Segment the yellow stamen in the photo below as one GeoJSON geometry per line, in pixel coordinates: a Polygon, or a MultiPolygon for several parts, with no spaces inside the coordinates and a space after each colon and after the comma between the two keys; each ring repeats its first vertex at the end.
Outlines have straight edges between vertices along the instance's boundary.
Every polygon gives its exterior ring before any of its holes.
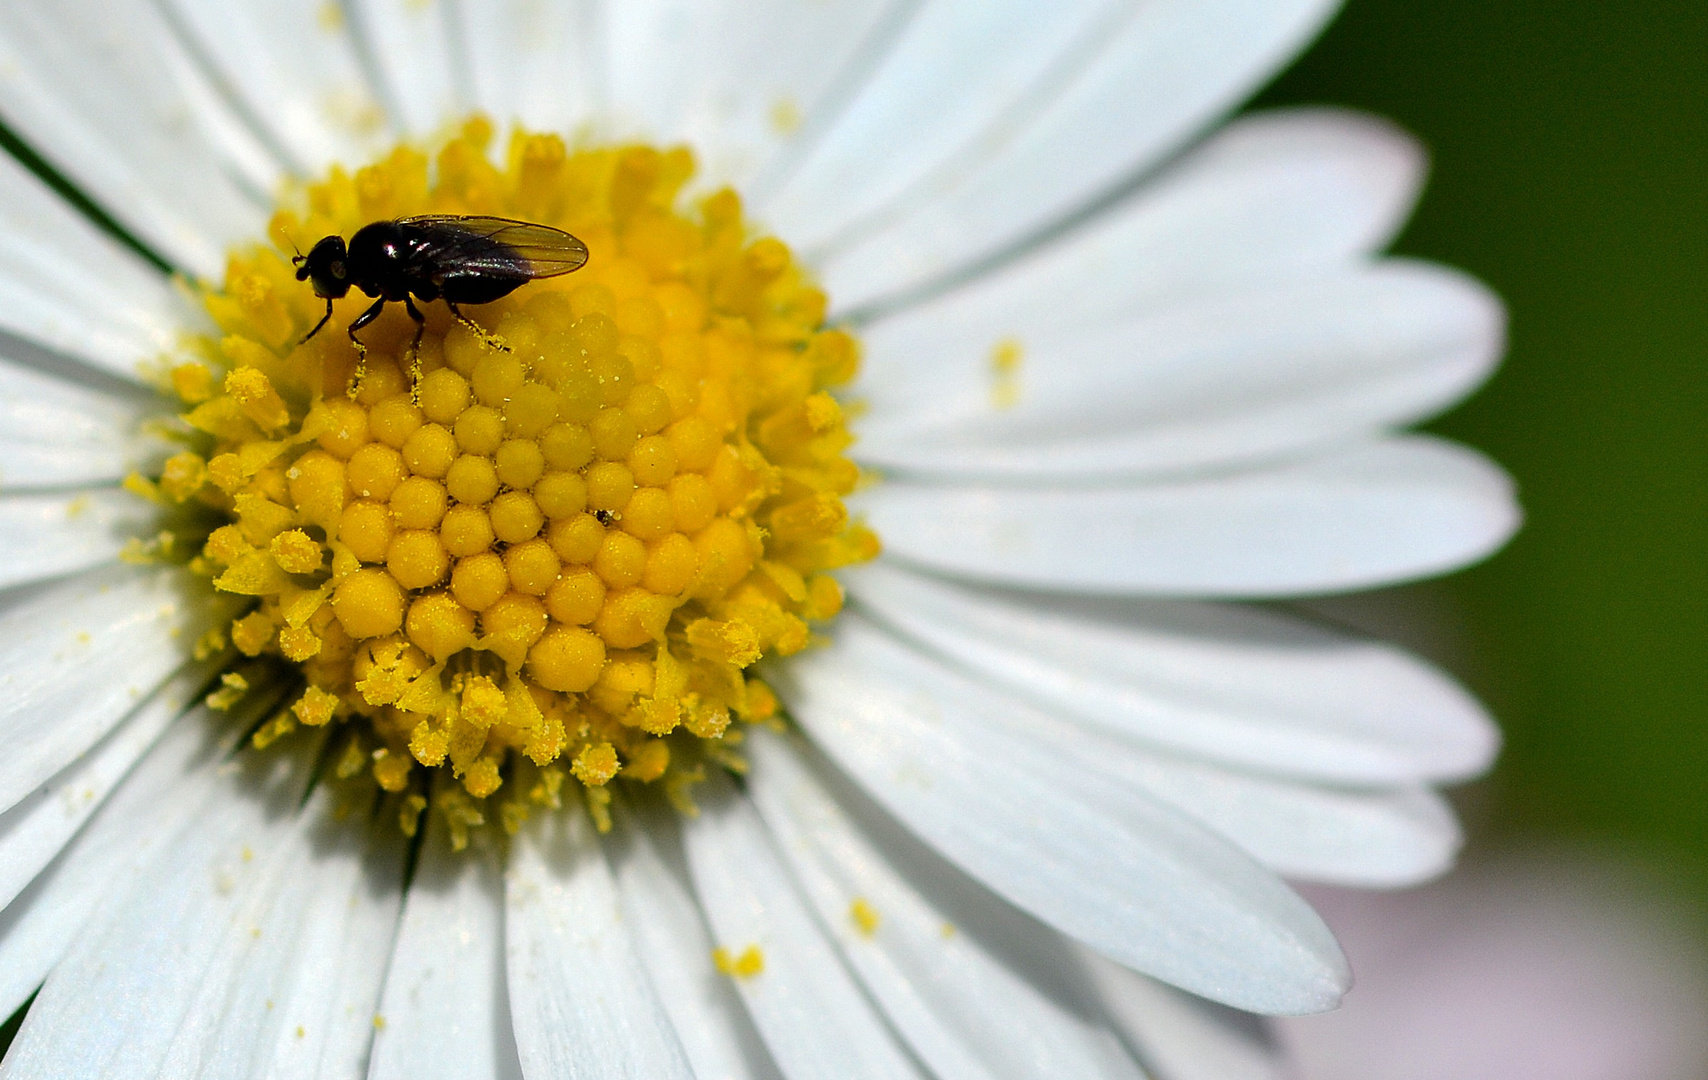
{"type": "Polygon", "coordinates": [[[219,711],[228,711],[243,698],[250,688],[248,680],[241,674],[234,672],[228,672],[221,676],[221,688],[210,693],[204,701],[209,708],[219,711]]]}
{"type": "MultiPolygon", "coordinates": [[[[492,126],[477,117],[432,157],[404,146],[372,166],[306,186],[270,224],[270,243],[233,252],[223,285],[202,297],[219,331],[166,380],[183,405],[190,446],[129,486],[188,519],[211,511],[223,520],[177,532],[160,557],[182,547],[217,590],[252,599],[226,633],[243,656],[295,666],[308,686],[254,734],[260,746],[300,728],[338,731],[331,773],[399,793],[399,825],[413,833],[424,807],[443,812],[458,846],[489,819],[514,828],[532,806],[557,806],[564,776],[574,777],[604,829],[614,780],[657,784],[682,807],[707,763],[743,768],[731,719],[764,723],[777,713],[774,695],[747,672],[764,655],[796,652],[810,642],[809,622],[834,617],[843,598],[828,570],[876,555],[876,537],[849,517],[842,500],[856,482],[844,407],[830,392],[856,373],[858,346],[844,331],[823,326],[826,302],[780,241],[750,233],[738,197],[727,189],[685,208],[679,194],[694,168],[688,151],[637,146],[571,149],[555,136],[516,134],[499,165],[487,155],[492,126]],[[425,303],[422,334],[397,304],[361,332],[361,353],[341,331],[371,300],[356,293],[336,303],[329,331],[302,342],[325,306],[295,275],[291,255],[329,234],[348,237],[368,222],[424,213],[497,215],[548,224],[580,236],[592,254],[582,271],[532,283],[457,320],[443,303],[425,303]]],[[[209,703],[229,709],[248,687],[233,673],[209,703]]],[[[756,947],[730,962],[743,974],[763,967],[756,947]]]]}

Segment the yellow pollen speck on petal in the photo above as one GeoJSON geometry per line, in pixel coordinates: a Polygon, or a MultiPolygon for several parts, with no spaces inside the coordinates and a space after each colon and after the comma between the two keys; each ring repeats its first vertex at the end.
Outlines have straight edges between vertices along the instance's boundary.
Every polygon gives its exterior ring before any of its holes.
{"type": "Polygon", "coordinates": [[[735,954],[725,947],[718,947],[713,950],[712,958],[717,971],[729,977],[739,979],[747,979],[755,977],[763,972],[765,964],[763,952],[756,943],[747,946],[741,953],[735,954]]]}
{"type": "Polygon", "coordinates": [[[849,917],[862,937],[870,938],[875,935],[880,923],[880,915],[876,910],[864,897],[853,899],[849,908],[849,917]]]}
{"type": "Polygon", "coordinates": [[[386,1018],[381,1014],[375,1013],[372,1019],[372,1025],[376,1031],[382,1031],[386,1029],[387,1023],[386,1018]]]}
{"type": "Polygon", "coordinates": [[[1023,346],[1017,338],[1003,338],[993,346],[990,356],[990,368],[992,377],[991,398],[993,406],[998,409],[1009,409],[1018,404],[1020,392],[1019,376],[1024,354],[1023,346]]]}
{"type": "MultiPolygon", "coordinates": [[[[405,145],[356,170],[337,168],[288,192],[260,242],[229,251],[224,282],[199,287],[214,331],[188,342],[161,384],[181,402],[164,464],[127,482],[170,526],[125,549],[136,561],[184,563],[238,608],[196,644],[204,659],[230,650],[246,673],[228,672],[208,703],[229,710],[247,695],[248,677],[301,687],[254,727],[253,745],[273,744],[303,726],[331,738],[328,778],[391,799],[404,832],[437,814],[459,850],[489,824],[515,829],[533,808],[562,806],[561,784],[576,784],[597,827],[609,829],[613,787],[652,788],[686,813],[708,768],[743,771],[742,725],[778,722],[776,696],[750,673],[761,659],[800,652],[843,605],[834,570],[877,555],[877,538],[843,504],[862,476],[848,459],[850,411],[837,393],[858,372],[859,342],[825,323],[828,301],[786,243],[753,229],[734,190],[689,197],[696,162],[685,148],[574,145],[554,134],[500,133],[480,116],[442,133],[436,146],[405,145]],[[442,301],[418,302],[424,325],[392,302],[352,340],[345,331],[372,300],[354,293],[327,307],[292,261],[327,235],[349,238],[372,221],[430,214],[498,216],[565,231],[586,247],[585,266],[530,282],[455,316],[442,301]]],[[[780,101],[772,121],[790,131],[802,121],[797,105],[780,101]]],[[[344,32],[342,8],[325,4],[316,16],[327,31],[344,32]]]]}
{"type": "Polygon", "coordinates": [[[769,119],[772,129],[780,135],[794,134],[800,127],[804,119],[798,104],[791,99],[778,99],[772,106],[769,115],[769,119]]]}

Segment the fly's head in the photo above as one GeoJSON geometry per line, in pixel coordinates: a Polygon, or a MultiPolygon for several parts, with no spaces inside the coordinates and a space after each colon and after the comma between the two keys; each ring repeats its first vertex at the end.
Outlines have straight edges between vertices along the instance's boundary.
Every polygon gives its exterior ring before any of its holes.
{"type": "Polygon", "coordinates": [[[341,235],[329,235],[317,242],[306,256],[297,255],[294,259],[297,281],[310,281],[316,296],[326,299],[340,299],[348,293],[353,283],[350,279],[346,245],[341,235]]]}

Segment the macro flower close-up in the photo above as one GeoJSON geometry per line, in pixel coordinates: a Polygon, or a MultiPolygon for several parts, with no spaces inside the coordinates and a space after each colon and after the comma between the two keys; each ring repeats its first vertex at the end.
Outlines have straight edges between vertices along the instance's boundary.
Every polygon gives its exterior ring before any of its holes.
{"type": "Polygon", "coordinates": [[[1499,737],[1477,700],[1427,662],[1279,603],[1442,575],[1497,551],[1521,516],[1506,473],[1469,447],[1403,430],[1453,405],[1488,378],[1505,346],[1501,301],[1458,270],[1383,254],[1422,190],[1424,150],[1384,119],[1332,108],[1232,112],[1318,34],[1337,6],[1324,0],[647,2],[118,0],[100,5],[29,1],[0,16],[0,540],[0,1017],[31,1003],[0,1077],[1163,1077],[1269,1075],[1275,1054],[1242,1017],[1331,1010],[1351,984],[1334,936],[1285,880],[1397,888],[1448,869],[1460,829],[1439,789],[1487,769],[1499,737]]]}

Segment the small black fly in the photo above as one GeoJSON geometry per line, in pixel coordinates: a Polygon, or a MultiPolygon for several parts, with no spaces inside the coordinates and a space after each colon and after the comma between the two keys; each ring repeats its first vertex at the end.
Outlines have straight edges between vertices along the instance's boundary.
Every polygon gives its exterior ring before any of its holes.
{"type": "MultiPolygon", "coordinates": [[[[346,328],[361,357],[349,391],[354,398],[365,369],[366,348],[355,334],[379,317],[387,302],[401,302],[419,326],[426,320],[413,301],[444,300],[454,316],[493,348],[508,348],[462,314],[459,305],[491,303],[530,281],[573,272],[587,263],[588,247],[572,234],[544,225],[486,216],[429,215],[374,222],[359,229],[347,244],[340,235],[325,236],[305,255],[295,256],[297,280],[310,282],[316,295],[326,300],[326,314],[303,339],[304,343],[322,330],[333,315],[333,301],[345,296],[353,286],[377,300],[346,328]]],[[[420,328],[412,348],[411,386],[418,385],[420,328]]]]}

